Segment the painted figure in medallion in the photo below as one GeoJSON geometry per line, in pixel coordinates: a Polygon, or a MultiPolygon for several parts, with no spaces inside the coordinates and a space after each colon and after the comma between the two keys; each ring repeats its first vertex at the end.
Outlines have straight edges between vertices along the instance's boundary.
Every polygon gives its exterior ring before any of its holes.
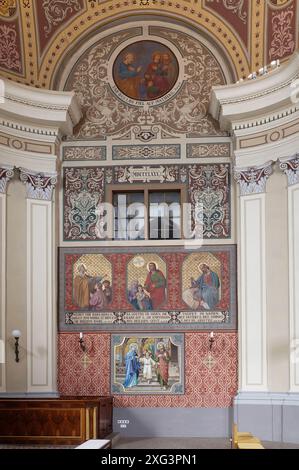
{"type": "Polygon", "coordinates": [[[113,68],[113,74],[114,80],[119,90],[129,98],[144,101],[151,101],[162,97],[172,89],[177,80],[179,71],[177,59],[174,54],[166,45],[153,41],[139,41],[128,46],[120,53],[115,62],[113,68]]]}
{"type": "Polygon", "coordinates": [[[139,88],[141,79],[140,76],[140,72],[143,67],[135,65],[136,58],[133,53],[126,53],[123,57],[123,59],[119,66],[119,72],[118,74],[121,88],[123,93],[132,98],[137,99],[139,98],[139,88]]]}

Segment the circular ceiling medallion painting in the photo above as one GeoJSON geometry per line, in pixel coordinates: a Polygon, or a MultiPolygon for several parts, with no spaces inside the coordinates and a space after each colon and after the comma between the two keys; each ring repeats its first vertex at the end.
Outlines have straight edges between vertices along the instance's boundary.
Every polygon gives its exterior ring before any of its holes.
{"type": "Polygon", "coordinates": [[[151,101],[160,98],[168,93],[174,86],[178,78],[179,70],[178,62],[173,52],[166,46],[155,41],[144,40],[128,45],[117,57],[113,66],[113,76],[115,83],[120,91],[129,98],[141,101],[151,101]]]}

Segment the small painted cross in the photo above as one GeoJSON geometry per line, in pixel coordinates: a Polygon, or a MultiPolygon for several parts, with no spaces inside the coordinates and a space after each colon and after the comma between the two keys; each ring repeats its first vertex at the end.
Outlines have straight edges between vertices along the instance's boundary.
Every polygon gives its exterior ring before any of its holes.
{"type": "Polygon", "coordinates": [[[210,370],[215,366],[216,362],[216,361],[211,354],[207,354],[209,355],[203,360],[204,365],[210,370]]]}
{"type": "Polygon", "coordinates": [[[84,352],[81,362],[82,364],[84,369],[86,370],[88,367],[92,362],[89,358],[87,354],[85,353],[84,352]]]}

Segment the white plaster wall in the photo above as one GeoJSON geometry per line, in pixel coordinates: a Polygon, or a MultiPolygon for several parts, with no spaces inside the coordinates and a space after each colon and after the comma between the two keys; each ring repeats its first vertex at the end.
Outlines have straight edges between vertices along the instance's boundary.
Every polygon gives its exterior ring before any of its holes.
{"type": "Polygon", "coordinates": [[[5,292],[5,283],[6,255],[6,194],[0,194],[0,342],[1,340],[0,349],[0,390],[1,392],[5,391],[6,384],[5,383],[5,367],[4,363],[5,359],[5,310],[6,305],[5,292]]]}
{"type": "Polygon", "coordinates": [[[240,355],[241,362],[240,367],[240,381],[239,388],[244,391],[267,391],[267,362],[266,339],[266,284],[265,261],[265,194],[254,194],[240,197],[240,265],[239,276],[241,276],[239,298],[240,298],[239,309],[241,348],[240,355]]]}
{"type": "Polygon", "coordinates": [[[6,392],[25,392],[27,385],[27,368],[26,359],[27,337],[26,294],[26,270],[27,266],[26,255],[26,192],[24,184],[15,178],[9,183],[7,193],[7,257],[6,280],[6,352],[6,392]],[[22,334],[20,341],[20,363],[15,363],[14,342],[11,337],[11,333],[13,329],[17,329],[21,330],[22,334]]]}
{"type": "Polygon", "coordinates": [[[289,291],[290,299],[290,344],[291,348],[290,365],[290,391],[299,393],[299,295],[298,291],[299,281],[299,184],[290,186],[288,190],[289,210],[289,271],[290,287],[289,291]]]}
{"type": "Polygon", "coordinates": [[[52,392],[56,390],[55,372],[56,370],[53,354],[53,325],[55,314],[53,307],[53,298],[52,294],[53,284],[53,226],[52,201],[45,201],[27,199],[27,320],[28,342],[27,367],[28,367],[27,392],[52,392]]]}

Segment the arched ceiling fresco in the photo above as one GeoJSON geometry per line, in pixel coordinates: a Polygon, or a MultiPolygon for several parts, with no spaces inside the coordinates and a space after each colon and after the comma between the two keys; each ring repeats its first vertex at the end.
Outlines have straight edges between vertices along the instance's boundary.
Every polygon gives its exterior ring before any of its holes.
{"type": "Polygon", "coordinates": [[[144,20],[147,15],[174,18],[188,24],[207,34],[226,50],[226,54],[230,59],[236,78],[246,77],[250,72],[257,69],[275,59],[285,59],[291,55],[298,46],[298,2],[294,0],[129,0],[2,0],[0,4],[0,69],[1,75],[26,84],[50,89],[54,87],[56,73],[66,54],[75,52],[76,45],[86,37],[117,19],[124,21],[137,15],[142,15],[144,20]]]}

